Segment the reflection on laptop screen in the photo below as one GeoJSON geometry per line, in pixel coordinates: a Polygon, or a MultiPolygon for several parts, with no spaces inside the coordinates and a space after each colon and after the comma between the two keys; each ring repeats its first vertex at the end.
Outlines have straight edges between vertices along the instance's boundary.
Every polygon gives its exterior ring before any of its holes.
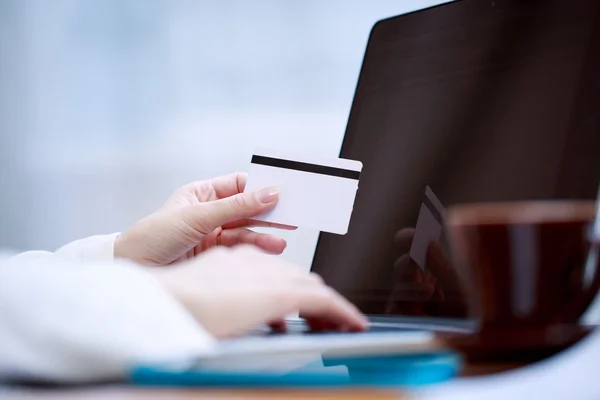
{"type": "Polygon", "coordinates": [[[445,317],[466,317],[466,307],[450,256],[442,222],[445,207],[464,202],[548,199],[595,199],[600,178],[600,3],[596,0],[518,0],[500,1],[464,0],[381,21],[374,27],[368,44],[340,157],[363,161],[364,167],[349,232],[346,236],[320,235],[312,269],[367,314],[379,314],[445,317]]]}

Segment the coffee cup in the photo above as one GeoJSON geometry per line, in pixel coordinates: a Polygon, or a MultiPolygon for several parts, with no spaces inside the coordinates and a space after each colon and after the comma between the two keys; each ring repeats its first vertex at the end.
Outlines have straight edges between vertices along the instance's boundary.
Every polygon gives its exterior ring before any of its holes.
{"type": "Polygon", "coordinates": [[[529,202],[479,203],[458,205],[448,209],[446,222],[451,244],[453,258],[464,285],[470,312],[478,326],[478,334],[500,340],[524,340],[527,336],[530,342],[549,340],[552,331],[566,327],[578,326],[582,316],[598,292],[600,281],[600,232],[591,229],[596,212],[596,203],[585,201],[527,201],[529,202]]]}

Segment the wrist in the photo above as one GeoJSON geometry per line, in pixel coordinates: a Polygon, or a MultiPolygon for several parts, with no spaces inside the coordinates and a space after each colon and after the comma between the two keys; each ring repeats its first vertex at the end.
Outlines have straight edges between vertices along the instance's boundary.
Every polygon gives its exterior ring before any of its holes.
{"type": "Polygon", "coordinates": [[[139,233],[134,229],[120,234],[114,239],[114,259],[123,259],[131,261],[139,265],[149,265],[150,263],[142,257],[144,253],[140,247],[139,233]]]}

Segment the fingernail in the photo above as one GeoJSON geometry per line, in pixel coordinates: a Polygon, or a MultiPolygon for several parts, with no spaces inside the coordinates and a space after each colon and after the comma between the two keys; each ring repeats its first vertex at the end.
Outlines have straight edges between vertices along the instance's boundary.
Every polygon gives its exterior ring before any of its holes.
{"type": "Polygon", "coordinates": [[[265,188],[261,189],[256,192],[257,199],[262,203],[266,203],[265,204],[273,202],[278,199],[279,193],[279,188],[275,187],[268,187],[270,188],[265,188]]]}

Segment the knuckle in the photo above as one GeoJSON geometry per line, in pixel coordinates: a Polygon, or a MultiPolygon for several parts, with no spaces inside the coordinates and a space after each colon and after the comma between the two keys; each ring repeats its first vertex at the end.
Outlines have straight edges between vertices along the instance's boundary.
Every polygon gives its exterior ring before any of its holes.
{"type": "Polygon", "coordinates": [[[324,285],[325,282],[324,281],[322,277],[318,274],[314,272],[310,272],[308,276],[310,280],[317,284],[324,285]]]}
{"type": "Polygon", "coordinates": [[[321,301],[325,304],[329,304],[335,301],[337,297],[336,293],[333,289],[328,286],[323,285],[319,289],[317,293],[318,296],[321,301]]]}
{"type": "Polygon", "coordinates": [[[251,207],[251,205],[247,198],[247,197],[242,194],[237,194],[239,195],[235,195],[228,198],[231,204],[231,206],[237,209],[247,209],[251,207]]]}
{"type": "Polygon", "coordinates": [[[206,181],[201,181],[199,182],[195,182],[192,186],[198,198],[202,199],[202,200],[211,198],[214,194],[214,189],[210,182],[206,181]]]}

